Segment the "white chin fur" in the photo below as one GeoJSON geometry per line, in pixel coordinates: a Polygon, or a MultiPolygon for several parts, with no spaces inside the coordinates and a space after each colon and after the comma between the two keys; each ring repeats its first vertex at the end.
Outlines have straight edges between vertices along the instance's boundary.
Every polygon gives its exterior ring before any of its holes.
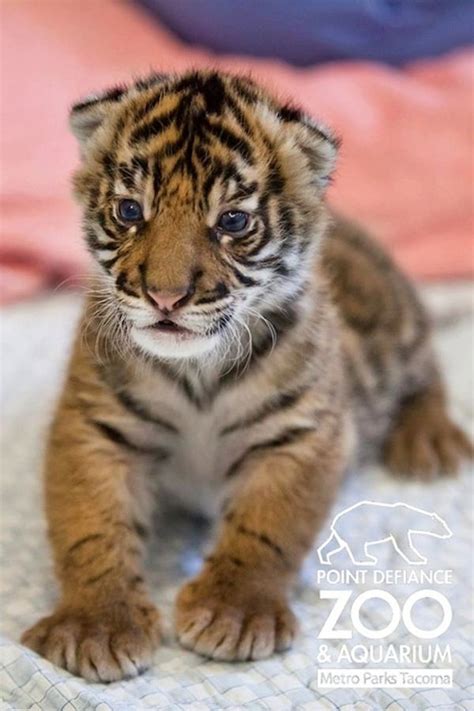
{"type": "Polygon", "coordinates": [[[216,348],[218,344],[218,338],[216,335],[207,337],[200,336],[190,337],[182,337],[167,333],[154,332],[146,329],[132,328],[131,332],[131,336],[137,345],[144,351],[153,356],[165,359],[174,359],[197,358],[216,348]]]}

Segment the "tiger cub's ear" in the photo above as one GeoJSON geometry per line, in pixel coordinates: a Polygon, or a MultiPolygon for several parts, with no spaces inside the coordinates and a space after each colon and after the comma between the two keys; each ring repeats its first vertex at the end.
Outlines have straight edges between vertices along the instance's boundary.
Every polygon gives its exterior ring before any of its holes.
{"type": "Polygon", "coordinates": [[[295,149],[299,152],[305,163],[309,174],[311,183],[320,191],[324,191],[330,181],[332,173],[335,167],[338,150],[340,146],[340,139],[334,135],[328,128],[316,121],[300,110],[291,106],[283,106],[278,110],[277,114],[284,135],[287,148],[294,154],[295,149]]]}
{"type": "Polygon", "coordinates": [[[127,91],[127,87],[116,87],[100,94],[92,95],[73,105],[70,111],[69,120],[71,130],[78,140],[83,154],[89,141],[96,131],[102,124],[107,115],[110,114],[110,110],[123,99],[127,91]]]}

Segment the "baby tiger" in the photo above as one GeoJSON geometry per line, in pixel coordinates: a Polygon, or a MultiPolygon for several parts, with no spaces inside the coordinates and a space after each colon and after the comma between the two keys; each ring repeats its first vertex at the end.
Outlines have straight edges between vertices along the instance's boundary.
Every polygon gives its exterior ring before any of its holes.
{"type": "Polygon", "coordinates": [[[445,392],[432,351],[428,321],[412,287],[380,247],[356,229],[328,213],[323,197],[335,163],[338,143],[330,132],[293,106],[280,104],[248,79],[204,70],[178,76],[156,75],[84,100],[71,108],[71,127],[80,144],[82,163],[74,178],[75,193],[82,207],[86,244],[99,266],[96,288],[91,287],[49,443],[45,480],[46,510],[61,595],[57,610],[23,635],[23,642],[61,667],[95,682],[134,676],[148,666],[160,638],[159,616],[145,584],[142,559],[156,491],[186,507],[218,519],[214,547],[198,576],[182,588],[176,601],[175,628],[182,646],[218,660],[256,660],[291,646],[297,624],[288,604],[289,590],[305,554],[310,550],[348,465],[379,456],[396,472],[427,477],[455,471],[471,445],[447,414],[445,392]]]}

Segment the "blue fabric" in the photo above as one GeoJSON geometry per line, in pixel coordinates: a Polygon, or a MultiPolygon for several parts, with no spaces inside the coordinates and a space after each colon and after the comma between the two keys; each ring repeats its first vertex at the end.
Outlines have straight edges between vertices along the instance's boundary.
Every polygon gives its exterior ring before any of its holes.
{"type": "Polygon", "coordinates": [[[471,44],[474,38],[474,0],[137,0],[152,11],[183,39],[222,52],[281,58],[297,65],[308,65],[323,61],[342,59],[359,59],[378,60],[393,64],[400,64],[420,57],[437,55],[460,46],[471,44]]]}

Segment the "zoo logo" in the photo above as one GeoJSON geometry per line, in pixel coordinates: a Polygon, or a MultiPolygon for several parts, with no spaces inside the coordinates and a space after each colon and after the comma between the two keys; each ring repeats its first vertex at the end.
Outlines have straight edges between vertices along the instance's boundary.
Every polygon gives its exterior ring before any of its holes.
{"type": "Polygon", "coordinates": [[[452,537],[452,532],[445,521],[437,514],[399,502],[391,504],[371,501],[361,501],[345,509],[335,516],[331,525],[331,534],[323,544],[317,549],[319,560],[322,565],[330,565],[330,558],[342,550],[346,550],[354,565],[359,566],[376,566],[377,558],[368,551],[368,547],[389,541],[404,561],[412,565],[423,565],[427,564],[427,559],[419,553],[413,543],[413,535],[427,535],[442,539],[452,537]],[[389,527],[393,520],[393,531],[381,538],[367,540],[366,536],[360,536],[360,532],[368,533],[363,523],[369,520],[374,507],[381,508],[389,527]],[[348,541],[342,529],[346,525],[350,528],[352,541],[348,541]],[[400,532],[400,522],[404,523],[404,531],[400,532]]]}
{"type": "MultiPolygon", "coordinates": [[[[344,549],[355,566],[376,566],[377,557],[368,551],[368,547],[389,541],[402,559],[411,565],[426,565],[427,558],[422,556],[413,544],[413,535],[427,535],[442,539],[450,538],[453,534],[446,522],[438,514],[399,502],[391,504],[371,501],[361,501],[345,509],[336,515],[332,521],[330,535],[317,550],[320,563],[328,566],[332,557],[344,549]],[[367,538],[367,524],[375,508],[384,515],[384,521],[390,533],[380,538],[367,538]],[[350,530],[350,542],[347,534],[350,530]]],[[[433,639],[446,632],[452,620],[452,611],[450,603],[444,595],[434,590],[428,589],[419,590],[411,594],[401,607],[392,594],[381,589],[371,589],[359,594],[352,603],[353,590],[320,590],[320,599],[334,600],[334,605],[318,637],[324,639],[349,639],[354,635],[350,629],[335,629],[345,609],[349,605],[352,627],[361,635],[370,639],[383,639],[395,631],[402,620],[408,632],[418,639],[433,639]],[[412,609],[417,602],[424,599],[432,599],[440,605],[442,612],[442,620],[436,627],[428,630],[417,627],[412,618],[412,609]],[[391,613],[390,619],[385,627],[376,630],[366,627],[362,620],[361,607],[372,598],[382,600],[389,606],[391,613]]]]}

